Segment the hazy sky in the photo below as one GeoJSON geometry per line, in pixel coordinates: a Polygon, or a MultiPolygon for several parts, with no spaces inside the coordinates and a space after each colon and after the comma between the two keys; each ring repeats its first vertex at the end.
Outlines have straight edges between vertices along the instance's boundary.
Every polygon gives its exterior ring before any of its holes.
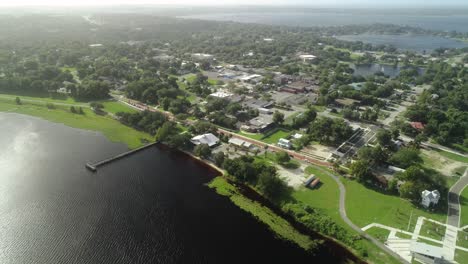
{"type": "Polygon", "coordinates": [[[22,6],[26,5],[45,6],[71,6],[76,5],[80,6],[93,5],[133,4],[154,4],[177,5],[262,5],[315,5],[338,6],[383,6],[387,5],[400,6],[419,6],[423,7],[428,6],[437,6],[460,5],[468,6],[468,0],[0,0],[0,6],[22,6]]]}

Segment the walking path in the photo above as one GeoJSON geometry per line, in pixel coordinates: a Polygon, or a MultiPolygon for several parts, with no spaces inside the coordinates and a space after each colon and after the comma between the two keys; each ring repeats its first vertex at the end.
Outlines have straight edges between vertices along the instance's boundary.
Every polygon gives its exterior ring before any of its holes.
{"type": "Polygon", "coordinates": [[[459,196],[466,186],[468,186],[468,168],[466,168],[464,173],[462,177],[453,185],[449,191],[448,196],[448,203],[447,224],[458,228],[460,226],[460,222],[461,208],[460,203],[459,196]]]}

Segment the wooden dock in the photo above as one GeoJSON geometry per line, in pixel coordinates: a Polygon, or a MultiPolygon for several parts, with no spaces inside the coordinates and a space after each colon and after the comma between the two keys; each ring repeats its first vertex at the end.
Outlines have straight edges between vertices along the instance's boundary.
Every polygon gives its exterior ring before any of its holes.
{"type": "Polygon", "coordinates": [[[98,162],[96,163],[86,163],[85,167],[89,170],[93,172],[96,172],[99,167],[123,158],[130,155],[153,146],[159,143],[160,142],[154,142],[133,150],[128,151],[112,157],[98,162]]]}

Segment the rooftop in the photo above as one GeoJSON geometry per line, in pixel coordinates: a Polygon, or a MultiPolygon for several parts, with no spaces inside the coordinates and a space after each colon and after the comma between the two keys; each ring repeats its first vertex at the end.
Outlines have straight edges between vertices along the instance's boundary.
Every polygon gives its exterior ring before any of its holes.
{"type": "Polygon", "coordinates": [[[413,242],[412,244],[411,242],[410,250],[411,252],[420,254],[434,258],[442,259],[443,255],[443,248],[430,245],[423,243],[417,242],[413,242]]]}
{"type": "Polygon", "coordinates": [[[194,145],[206,144],[211,147],[217,144],[218,144],[219,140],[216,136],[210,133],[207,134],[199,135],[192,138],[191,141],[194,145]]]}

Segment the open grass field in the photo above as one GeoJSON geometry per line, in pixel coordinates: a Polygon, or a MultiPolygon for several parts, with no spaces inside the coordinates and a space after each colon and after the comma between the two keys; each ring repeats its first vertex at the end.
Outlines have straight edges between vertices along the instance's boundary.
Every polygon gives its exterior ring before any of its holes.
{"type": "Polygon", "coordinates": [[[459,231],[457,237],[457,246],[462,246],[460,247],[468,248],[468,232],[463,231],[459,231]]]}
{"type": "Polygon", "coordinates": [[[312,189],[303,187],[293,192],[293,197],[297,200],[311,206],[311,207],[319,209],[323,211],[334,220],[337,222],[342,222],[341,218],[339,214],[339,193],[338,184],[332,178],[313,166],[310,166],[305,169],[307,175],[313,174],[320,179],[321,183],[318,188],[312,189]]]}
{"type": "Polygon", "coordinates": [[[460,200],[461,211],[460,220],[460,225],[461,227],[467,225],[468,225],[468,187],[464,189],[459,198],[460,200]]]}
{"type": "Polygon", "coordinates": [[[432,213],[424,210],[413,205],[410,201],[402,199],[397,196],[389,195],[370,189],[355,181],[351,180],[343,179],[343,183],[347,189],[346,202],[347,215],[356,225],[363,227],[372,223],[378,223],[405,230],[407,230],[409,221],[411,216],[411,222],[409,230],[413,230],[418,217],[422,216],[442,222],[446,221],[446,213],[432,213]]]}
{"type": "Polygon", "coordinates": [[[453,153],[441,150],[437,150],[438,153],[443,156],[447,158],[451,159],[455,161],[466,163],[468,163],[468,157],[466,157],[453,153]]]}
{"type": "Polygon", "coordinates": [[[376,238],[381,242],[384,243],[386,242],[388,237],[390,233],[390,231],[386,229],[384,229],[377,227],[373,227],[369,229],[365,232],[376,238]]]}
{"type": "Polygon", "coordinates": [[[468,252],[457,249],[455,252],[455,261],[456,261],[461,264],[462,263],[466,263],[466,260],[468,260],[468,252]]]}
{"type": "Polygon", "coordinates": [[[9,100],[14,101],[16,97],[18,97],[23,101],[27,102],[28,101],[32,101],[30,102],[37,101],[55,103],[73,104],[75,105],[84,106],[88,106],[88,104],[84,102],[79,102],[72,98],[73,97],[63,96],[51,97],[47,95],[29,96],[18,95],[8,94],[0,94],[0,99],[5,100],[9,100]]]}
{"type": "Polygon", "coordinates": [[[446,228],[446,227],[433,222],[428,221],[424,221],[424,222],[420,231],[420,235],[442,241],[445,234],[446,228]]]}
{"type": "Polygon", "coordinates": [[[239,132],[238,133],[238,134],[246,137],[260,141],[264,136],[263,134],[255,133],[249,133],[241,131],[239,132]]]}
{"type": "Polygon", "coordinates": [[[114,114],[118,113],[119,112],[136,113],[137,111],[137,110],[121,102],[117,101],[105,101],[101,103],[104,105],[104,111],[114,114]]]}
{"type": "Polygon", "coordinates": [[[97,115],[92,111],[86,108],[84,109],[85,115],[74,114],[69,111],[69,107],[63,106],[59,106],[55,109],[51,110],[45,107],[45,103],[29,103],[25,102],[21,105],[16,105],[13,101],[9,102],[0,100],[0,112],[11,112],[39,117],[56,123],[62,123],[65,125],[76,128],[101,132],[110,140],[116,142],[121,142],[127,144],[129,148],[136,148],[143,145],[141,138],[142,139],[150,141],[154,139],[150,135],[133,129],[122,124],[108,116],[101,116],[97,115]]]}
{"type": "Polygon", "coordinates": [[[288,138],[291,133],[291,132],[284,130],[280,129],[278,130],[272,134],[265,137],[261,139],[264,142],[271,144],[276,144],[280,138],[288,138]]]}

